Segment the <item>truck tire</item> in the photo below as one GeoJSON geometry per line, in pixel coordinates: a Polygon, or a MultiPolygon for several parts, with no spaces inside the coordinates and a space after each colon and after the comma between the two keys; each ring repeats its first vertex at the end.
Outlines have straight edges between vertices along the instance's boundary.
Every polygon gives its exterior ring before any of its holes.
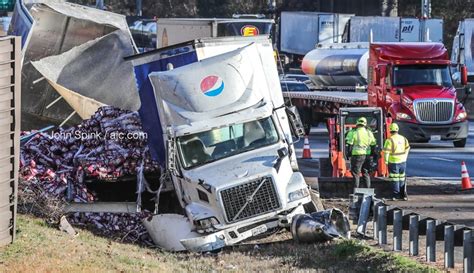
{"type": "Polygon", "coordinates": [[[464,148],[466,144],[467,138],[462,139],[453,141],[454,147],[460,148],[464,148]]]}

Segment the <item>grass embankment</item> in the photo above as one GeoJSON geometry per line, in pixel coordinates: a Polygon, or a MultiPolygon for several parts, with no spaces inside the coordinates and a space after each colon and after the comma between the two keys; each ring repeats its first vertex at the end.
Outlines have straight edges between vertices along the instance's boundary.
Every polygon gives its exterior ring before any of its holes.
{"type": "Polygon", "coordinates": [[[56,229],[47,226],[44,220],[19,214],[18,221],[18,237],[14,244],[0,249],[0,272],[75,272],[82,271],[93,272],[116,271],[127,272],[150,271],[157,272],[230,270],[235,271],[262,271],[327,270],[323,272],[436,272],[436,269],[428,267],[408,258],[372,248],[355,240],[340,241],[323,244],[300,245],[291,241],[288,233],[273,235],[279,242],[268,244],[249,244],[228,248],[217,254],[171,253],[113,241],[106,238],[95,236],[90,231],[80,230],[78,236],[72,237],[56,229]]]}

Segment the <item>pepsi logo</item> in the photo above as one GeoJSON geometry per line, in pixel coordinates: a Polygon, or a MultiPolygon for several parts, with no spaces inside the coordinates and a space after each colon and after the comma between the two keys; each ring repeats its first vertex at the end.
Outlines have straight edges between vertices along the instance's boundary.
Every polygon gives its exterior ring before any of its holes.
{"type": "Polygon", "coordinates": [[[202,79],[200,85],[201,90],[204,95],[212,97],[216,96],[220,94],[221,94],[224,89],[224,81],[219,77],[214,75],[210,75],[202,79]]]}

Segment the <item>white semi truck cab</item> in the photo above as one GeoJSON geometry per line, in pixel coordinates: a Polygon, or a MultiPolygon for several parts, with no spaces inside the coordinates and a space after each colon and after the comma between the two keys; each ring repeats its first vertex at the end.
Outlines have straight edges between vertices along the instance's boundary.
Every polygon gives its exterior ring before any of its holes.
{"type": "Polygon", "coordinates": [[[159,118],[155,125],[161,127],[163,141],[166,152],[166,168],[170,175],[177,196],[185,215],[157,214],[144,222],[156,244],[170,250],[212,251],[290,224],[293,215],[304,212],[303,206],[311,201],[309,189],[297,167],[289,120],[280,87],[271,43],[268,39],[256,38],[221,38],[195,42],[193,47],[198,61],[177,67],[161,59],[161,67],[166,66],[168,70],[150,73],[148,77],[152,85],[159,118]]]}

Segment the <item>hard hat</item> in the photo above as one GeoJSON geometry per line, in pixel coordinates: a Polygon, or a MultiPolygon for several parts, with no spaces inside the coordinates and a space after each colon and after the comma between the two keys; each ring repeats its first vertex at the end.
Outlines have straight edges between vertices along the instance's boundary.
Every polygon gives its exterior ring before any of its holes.
{"type": "Polygon", "coordinates": [[[366,126],[367,124],[367,119],[365,117],[361,117],[358,119],[357,120],[356,124],[358,125],[362,125],[366,126]]]}
{"type": "Polygon", "coordinates": [[[392,123],[389,128],[390,132],[397,132],[399,131],[399,127],[396,123],[392,123]]]}

